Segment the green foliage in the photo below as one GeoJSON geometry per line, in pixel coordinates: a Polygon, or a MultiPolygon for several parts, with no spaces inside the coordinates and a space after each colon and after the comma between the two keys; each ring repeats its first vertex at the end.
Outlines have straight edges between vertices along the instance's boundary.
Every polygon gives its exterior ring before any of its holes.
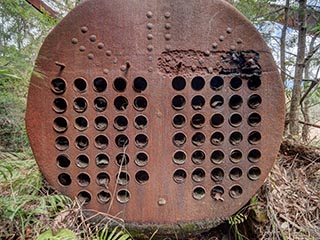
{"type": "Polygon", "coordinates": [[[129,234],[122,230],[117,226],[112,229],[107,224],[101,231],[97,231],[97,233],[92,236],[92,239],[95,240],[130,240],[131,238],[129,234]]]}
{"type": "Polygon", "coordinates": [[[53,233],[52,230],[48,230],[38,236],[37,240],[78,240],[77,236],[75,233],[68,229],[60,229],[55,233],[53,233]]]}

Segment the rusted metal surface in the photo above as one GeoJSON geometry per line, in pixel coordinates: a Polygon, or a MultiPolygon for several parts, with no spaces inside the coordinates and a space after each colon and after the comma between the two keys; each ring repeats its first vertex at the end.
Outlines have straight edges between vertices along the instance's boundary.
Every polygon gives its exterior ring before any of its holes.
{"type": "Polygon", "coordinates": [[[85,208],[110,214],[124,219],[127,224],[133,226],[167,226],[178,227],[194,223],[209,223],[229,216],[241,208],[258,190],[271,169],[279,147],[283,130],[284,114],[284,103],[283,88],[271,53],[255,28],[239,13],[225,1],[140,0],[126,2],[118,1],[90,0],[81,4],[62,20],[46,39],[40,51],[30,86],[27,110],[27,127],[34,154],[41,170],[49,182],[59,191],[73,198],[78,197],[84,204],[85,208]]]}

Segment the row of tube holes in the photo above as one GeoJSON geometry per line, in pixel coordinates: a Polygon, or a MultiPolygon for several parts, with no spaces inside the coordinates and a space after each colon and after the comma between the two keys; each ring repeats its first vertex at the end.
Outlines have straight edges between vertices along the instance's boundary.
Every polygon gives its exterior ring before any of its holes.
{"type": "MultiPolygon", "coordinates": [[[[210,173],[211,179],[217,184],[211,190],[210,196],[215,199],[219,199],[218,196],[222,196],[225,192],[224,187],[220,185],[225,175],[223,168],[216,167],[210,173]]],[[[179,94],[172,99],[172,107],[177,111],[184,109],[186,104],[186,100],[184,96],[179,94]]],[[[206,173],[203,168],[197,167],[191,172],[191,177],[194,182],[200,183],[205,179],[206,173]]],[[[191,124],[194,129],[201,129],[205,123],[205,117],[199,113],[195,113],[191,119],[191,124]]],[[[197,95],[192,98],[191,103],[192,108],[197,111],[202,110],[206,102],[204,96],[197,95]]],[[[229,99],[229,106],[233,111],[238,109],[243,105],[243,100],[240,95],[234,94],[229,99]]],[[[185,78],[178,76],[172,80],[172,88],[176,91],[183,91],[187,84],[185,78]]],[[[191,158],[193,163],[197,165],[201,164],[206,159],[206,153],[199,149],[193,152],[191,158]]],[[[191,88],[195,91],[201,91],[205,86],[205,81],[202,77],[198,76],[191,80],[191,88]]],[[[253,94],[249,96],[247,104],[253,110],[259,107],[262,102],[261,97],[257,94],[253,94]]],[[[216,91],[220,91],[224,85],[224,80],[219,76],[214,76],[210,82],[210,88],[216,91]]],[[[190,141],[197,147],[202,146],[205,142],[206,138],[204,134],[200,132],[195,132],[190,141]]],[[[187,158],[187,153],[181,150],[177,150],[173,156],[174,163],[178,165],[183,165],[187,158]]],[[[185,182],[187,177],[187,172],[183,169],[178,168],[173,175],[174,181],[179,184],[185,182]]],[[[255,127],[261,123],[261,115],[255,111],[249,114],[247,121],[250,126],[255,127]]],[[[224,99],[221,95],[215,94],[210,101],[210,106],[214,109],[222,108],[224,104],[224,99]]],[[[259,76],[254,76],[247,80],[247,87],[253,91],[257,90],[261,85],[261,80],[259,76]]],[[[173,144],[180,149],[186,142],[186,137],[184,133],[178,131],[173,138],[173,144]]],[[[215,128],[221,127],[224,122],[224,115],[217,113],[211,117],[210,122],[211,126],[215,128]]],[[[186,117],[182,114],[176,114],[173,118],[173,124],[175,128],[179,129],[184,127],[186,123],[186,117]]],[[[241,114],[237,113],[232,113],[229,118],[229,124],[233,127],[239,127],[243,120],[241,114]]],[[[229,88],[235,92],[241,89],[243,82],[240,77],[236,76],[230,80],[229,88]]],[[[213,145],[217,146],[221,145],[224,140],[224,136],[222,132],[216,131],[211,136],[210,141],[213,145]]],[[[225,154],[220,150],[214,150],[210,158],[212,163],[219,164],[224,160],[225,154]]],[[[254,181],[259,179],[261,172],[260,167],[254,166],[248,170],[247,175],[249,179],[254,181]]],[[[242,134],[238,131],[233,131],[229,137],[229,142],[233,145],[238,145],[243,139],[242,134]]],[[[233,167],[229,173],[229,178],[234,181],[239,180],[243,175],[242,169],[238,167],[233,167]]],[[[192,196],[197,200],[204,199],[206,192],[205,187],[197,186],[193,190],[192,196]]],[[[248,160],[253,163],[259,162],[262,153],[257,149],[251,149],[248,155],[248,160]]],[[[248,136],[248,142],[253,145],[258,143],[261,139],[261,134],[257,131],[251,131],[248,136]]],[[[229,195],[233,198],[237,198],[244,192],[240,185],[233,185],[229,191],[229,195]]],[[[235,149],[231,151],[229,158],[233,163],[238,163],[242,158],[242,151],[235,149]]]]}

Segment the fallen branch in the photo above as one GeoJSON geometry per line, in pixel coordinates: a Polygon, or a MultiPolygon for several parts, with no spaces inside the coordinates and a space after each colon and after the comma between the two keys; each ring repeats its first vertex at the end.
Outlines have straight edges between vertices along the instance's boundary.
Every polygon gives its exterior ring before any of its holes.
{"type": "Polygon", "coordinates": [[[301,124],[308,125],[306,126],[311,126],[316,128],[320,128],[320,125],[315,124],[302,121],[299,120],[298,122],[301,124]]]}

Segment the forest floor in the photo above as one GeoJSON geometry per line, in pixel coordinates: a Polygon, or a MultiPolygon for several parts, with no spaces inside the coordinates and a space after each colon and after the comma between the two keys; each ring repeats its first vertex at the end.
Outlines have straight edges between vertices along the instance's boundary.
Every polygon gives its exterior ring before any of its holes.
{"type": "MultiPolygon", "coordinates": [[[[251,240],[260,239],[306,240],[311,239],[316,240],[320,239],[320,148],[294,143],[286,140],[282,143],[278,157],[269,176],[260,190],[246,206],[228,220],[217,227],[205,233],[183,238],[165,238],[170,239],[208,240],[247,239],[251,240]]],[[[101,239],[93,237],[94,228],[84,220],[79,206],[66,197],[58,194],[46,184],[36,166],[31,154],[10,154],[0,151],[0,239],[36,239],[39,234],[49,229],[56,230],[60,228],[71,230],[79,237],[86,239],[101,239]]],[[[42,238],[46,239],[57,239],[55,238],[42,238]]]]}

